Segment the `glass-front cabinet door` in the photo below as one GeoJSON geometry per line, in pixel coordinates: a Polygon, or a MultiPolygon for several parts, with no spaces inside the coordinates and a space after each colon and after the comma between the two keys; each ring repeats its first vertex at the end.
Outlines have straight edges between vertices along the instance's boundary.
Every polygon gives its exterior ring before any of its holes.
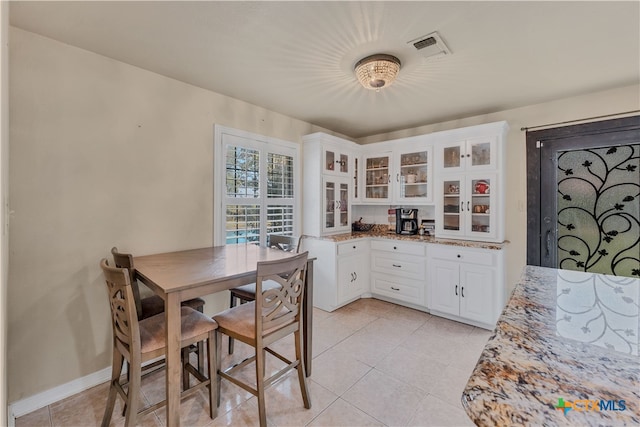
{"type": "Polygon", "coordinates": [[[324,151],[324,172],[339,175],[349,175],[350,167],[349,159],[350,155],[347,153],[339,152],[331,148],[325,148],[324,151]]]}
{"type": "Polygon", "coordinates": [[[491,191],[496,182],[496,174],[474,174],[448,177],[441,181],[442,188],[440,188],[442,210],[439,214],[439,218],[442,225],[437,224],[440,229],[440,236],[458,237],[465,236],[482,240],[490,240],[496,236],[496,221],[497,209],[491,210],[495,205],[495,194],[491,191]]]}
{"type": "Polygon", "coordinates": [[[446,234],[453,235],[462,233],[463,221],[461,218],[464,202],[460,192],[462,183],[460,179],[453,178],[451,179],[442,181],[443,188],[441,189],[443,198],[442,203],[442,220],[440,221],[443,229],[446,234]]]}
{"type": "Polygon", "coordinates": [[[497,168],[497,139],[493,137],[481,138],[470,139],[456,143],[442,146],[440,150],[440,157],[441,166],[444,172],[456,172],[480,170],[488,170],[497,168]]]}
{"type": "Polygon", "coordinates": [[[465,209],[467,220],[466,226],[468,235],[479,237],[483,239],[495,236],[495,215],[491,213],[498,209],[491,210],[494,205],[494,192],[491,191],[493,186],[496,184],[495,175],[489,174],[474,175],[467,178],[467,197],[465,209]]]}
{"type": "Polygon", "coordinates": [[[323,232],[329,233],[343,231],[350,231],[349,191],[349,183],[347,178],[335,178],[325,177],[323,180],[324,195],[323,206],[323,232]]]}
{"type": "Polygon", "coordinates": [[[389,202],[391,198],[391,165],[392,153],[384,153],[378,155],[364,156],[364,168],[365,192],[364,197],[367,201],[380,202],[389,202]]]}
{"type": "Polygon", "coordinates": [[[431,189],[431,154],[429,149],[424,148],[408,152],[400,152],[396,157],[396,164],[397,166],[395,175],[396,195],[396,200],[400,202],[408,202],[423,203],[432,200],[431,189]]]}

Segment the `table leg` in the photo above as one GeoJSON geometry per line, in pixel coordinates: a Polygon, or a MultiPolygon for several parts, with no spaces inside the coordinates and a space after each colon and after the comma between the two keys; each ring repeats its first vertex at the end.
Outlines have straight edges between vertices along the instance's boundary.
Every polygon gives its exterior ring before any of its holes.
{"type": "Polygon", "coordinates": [[[166,338],[166,393],[167,401],[166,410],[167,426],[171,427],[180,425],[180,400],[181,350],[180,346],[181,338],[181,315],[180,300],[177,294],[173,293],[169,293],[165,302],[166,338]]]}
{"type": "Polygon", "coordinates": [[[303,318],[304,322],[303,327],[303,351],[306,374],[307,378],[311,376],[312,368],[312,331],[313,327],[312,323],[313,305],[313,261],[308,261],[307,265],[306,290],[303,307],[303,318]]]}

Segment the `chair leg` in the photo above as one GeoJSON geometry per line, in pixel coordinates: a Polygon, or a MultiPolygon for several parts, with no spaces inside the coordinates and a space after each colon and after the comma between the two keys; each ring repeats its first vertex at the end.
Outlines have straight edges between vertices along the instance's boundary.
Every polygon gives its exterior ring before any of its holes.
{"type": "Polygon", "coordinates": [[[210,416],[214,420],[217,416],[218,401],[217,360],[216,331],[212,330],[209,334],[207,341],[207,366],[209,381],[209,394],[210,416]]]}
{"type": "Polygon", "coordinates": [[[265,380],[264,376],[265,372],[265,350],[256,346],[256,385],[259,414],[260,427],[267,427],[266,417],[265,396],[265,380]]]}
{"type": "Polygon", "coordinates": [[[303,399],[305,409],[311,409],[311,403],[306,379],[306,375],[304,362],[304,358],[302,352],[302,340],[301,331],[299,330],[294,332],[295,348],[295,352],[298,363],[297,369],[299,382],[303,399]]]}
{"type": "Polygon", "coordinates": [[[183,390],[189,389],[190,385],[190,379],[188,370],[186,369],[188,362],[189,364],[190,352],[189,347],[187,346],[181,350],[182,354],[182,382],[183,390]]]}
{"type": "Polygon", "coordinates": [[[108,396],[107,402],[101,425],[103,427],[108,427],[110,423],[115,404],[117,393],[115,382],[119,381],[119,377],[120,377],[124,360],[123,356],[114,346],[112,362],[112,373],[108,396]]]}
{"type": "MultiPolygon", "coordinates": [[[[234,350],[234,339],[230,337],[229,336],[228,353],[229,354],[233,354],[234,350]]],[[[230,302],[229,307],[231,308],[235,307],[237,303],[237,299],[232,292],[230,295],[230,302]]]]}
{"type": "Polygon", "coordinates": [[[216,357],[215,361],[216,383],[216,387],[217,391],[216,395],[217,401],[216,406],[219,407],[221,402],[221,377],[218,373],[221,371],[221,367],[222,357],[221,353],[222,333],[216,330],[215,337],[215,345],[216,357]]]}
{"type": "MultiPolygon", "coordinates": [[[[205,358],[204,355],[204,343],[201,341],[196,344],[197,364],[197,368],[200,373],[204,375],[205,358]]],[[[203,306],[199,306],[196,310],[202,313],[203,313],[203,306]]]]}
{"type": "Polygon", "coordinates": [[[127,408],[125,419],[125,427],[134,426],[136,425],[136,419],[139,405],[141,388],[141,361],[134,358],[129,365],[131,371],[127,394],[126,404],[127,408]]]}

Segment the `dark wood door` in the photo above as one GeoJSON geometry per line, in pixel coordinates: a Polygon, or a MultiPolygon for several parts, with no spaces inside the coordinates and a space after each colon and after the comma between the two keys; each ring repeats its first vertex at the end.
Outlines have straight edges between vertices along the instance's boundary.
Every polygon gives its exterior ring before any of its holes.
{"type": "Polygon", "coordinates": [[[527,133],[528,193],[528,264],[625,276],[640,276],[640,116],[527,133]]]}

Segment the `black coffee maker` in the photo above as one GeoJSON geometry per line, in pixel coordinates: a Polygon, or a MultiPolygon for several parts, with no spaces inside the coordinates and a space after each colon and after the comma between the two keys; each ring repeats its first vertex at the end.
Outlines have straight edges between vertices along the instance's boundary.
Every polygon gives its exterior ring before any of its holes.
{"type": "Polygon", "coordinates": [[[418,209],[409,209],[398,208],[396,211],[396,234],[405,234],[412,235],[418,233],[418,209]]]}

